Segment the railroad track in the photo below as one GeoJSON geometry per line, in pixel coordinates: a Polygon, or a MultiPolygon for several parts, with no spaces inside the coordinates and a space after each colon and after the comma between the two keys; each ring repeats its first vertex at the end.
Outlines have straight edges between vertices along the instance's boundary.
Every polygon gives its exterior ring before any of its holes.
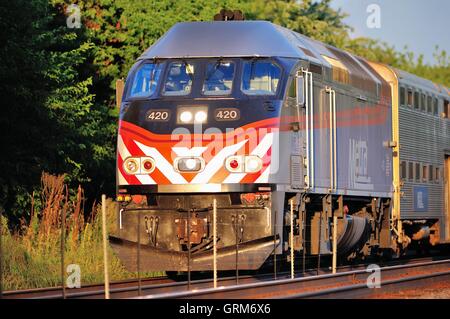
{"type": "Polygon", "coordinates": [[[370,274],[365,269],[340,272],[336,274],[328,274],[299,278],[274,280],[263,282],[219,287],[215,289],[211,288],[172,293],[156,294],[138,297],[144,299],[164,299],[168,298],[175,299],[181,298],[186,299],[261,299],[268,298],[272,299],[303,298],[367,298],[374,295],[400,289],[426,286],[438,281],[450,279],[450,259],[409,263],[405,265],[386,266],[380,268],[381,279],[379,288],[368,289],[367,280],[370,274]]]}
{"type": "MultiPolygon", "coordinates": [[[[4,291],[2,297],[5,299],[59,299],[63,298],[62,289],[59,285],[58,287],[35,288],[35,289],[18,290],[4,291]]],[[[96,284],[86,285],[79,288],[74,288],[72,289],[66,288],[66,298],[80,298],[101,295],[104,297],[104,283],[100,284],[96,284]]],[[[138,287],[138,279],[130,279],[128,280],[116,281],[110,283],[110,289],[114,291],[128,290],[131,287],[138,287]]],[[[158,276],[160,277],[142,278],[141,281],[141,285],[159,285],[168,284],[175,281],[165,276],[158,276]]],[[[135,291],[138,288],[134,288],[135,291]]]]}
{"type": "MultiPolygon", "coordinates": [[[[193,280],[190,285],[185,281],[175,281],[166,277],[149,278],[142,279],[140,289],[139,288],[138,280],[128,280],[110,283],[110,292],[111,298],[128,298],[151,295],[164,297],[165,294],[174,294],[194,289],[197,290],[204,290],[212,287],[213,283],[212,279],[207,279],[193,280]]],[[[218,279],[218,285],[222,287],[239,287],[242,285],[276,282],[290,278],[290,272],[278,272],[276,281],[274,281],[274,273],[268,273],[257,275],[245,275],[238,278],[238,286],[236,277],[223,277],[218,279]]],[[[17,299],[21,298],[34,299],[62,299],[62,290],[60,286],[51,288],[11,291],[4,292],[3,298],[8,299],[17,299]]],[[[78,289],[66,289],[66,299],[99,299],[104,298],[104,286],[101,284],[84,286],[78,289]]],[[[386,263],[386,265],[410,264],[428,262],[434,259],[444,257],[425,257],[427,258],[398,260],[393,262],[386,263]]],[[[365,271],[368,264],[351,265],[338,267],[338,273],[344,273],[352,271],[362,271],[367,275],[365,271]]],[[[297,273],[296,276],[303,276],[297,279],[311,279],[317,277],[318,269],[309,269],[304,273],[297,273]]],[[[331,273],[330,269],[326,267],[319,270],[319,274],[326,275],[331,273]]]]}

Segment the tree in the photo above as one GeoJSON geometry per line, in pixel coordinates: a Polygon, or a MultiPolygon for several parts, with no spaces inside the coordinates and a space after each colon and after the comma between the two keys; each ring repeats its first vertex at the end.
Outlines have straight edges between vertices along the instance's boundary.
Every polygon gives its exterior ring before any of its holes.
{"type": "Polygon", "coordinates": [[[50,5],[47,0],[19,1],[2,2],[0,9],[2,46],[0,56],[2,61],[0,78],[5,107],[0,119],[3,155],[0,160],[2,171],[0,179],[2,190],[1,204],[7,209],[13,222],[27,215],[30,199],[30,193],[38,188],[42,170],[57,174],[66,172],[68,181],[74,183],[89,182],[100,176],[98,183],[108,174],[100,172],[105,169],[114,170],[113,166],[105,167],[105,162],[114,158],[114,118],[103,105],[94,103],[95,94],[91,90],[93,80],[86,67],[92,55],[93,44],[85,37],[82,30],[68,29],[65,23],[65,18],[59,7],[50,5]]]}

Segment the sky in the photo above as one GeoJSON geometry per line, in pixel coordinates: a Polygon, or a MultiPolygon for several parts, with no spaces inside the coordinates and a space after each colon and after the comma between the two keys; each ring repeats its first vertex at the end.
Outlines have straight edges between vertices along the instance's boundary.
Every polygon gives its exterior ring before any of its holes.
{"type": "Polygon", "coordinates": [[[423,53],[425,62],[432,64],[434,63],[433,55],[436,45],[450,53],[450,0],[331,0],[331,6],[335,9],[340,9],[350,15],[343,21],[354,29],[350,36],[354,37],[363,36],[382,40],[395,47],[399,51],[403,51],[405,46],[417,56],[423,53]],[[377,12],[379,12],[379,19],[377,19],[377,12]]]}

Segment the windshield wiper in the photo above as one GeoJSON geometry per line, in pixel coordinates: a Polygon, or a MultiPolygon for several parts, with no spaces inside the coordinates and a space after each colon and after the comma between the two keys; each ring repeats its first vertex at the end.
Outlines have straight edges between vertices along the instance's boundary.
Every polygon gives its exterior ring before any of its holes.
{"type": "Polygon", "coordinates": [[[215,63],[211,71],[207,74],[206,79],[207,80],[211,79],[210,78],[215,72],[222,63],[222,58],[219,58],[215,63]]]}
{"type": "Polygon", "coordinates": [[[184,63],[186,72],[188,75],[191,81],[191,86],[193,83],[193,71],[192,73],[188,72],[188,69],[190,65],[189,64],[184,58],[182,61],[184,63]]]}

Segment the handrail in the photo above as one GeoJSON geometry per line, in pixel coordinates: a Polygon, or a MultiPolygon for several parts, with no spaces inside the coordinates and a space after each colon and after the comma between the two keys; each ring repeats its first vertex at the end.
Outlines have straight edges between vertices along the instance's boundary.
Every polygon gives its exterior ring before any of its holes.
{"type": "Polygon", "coordinates": [[[334,141],[333,155],[334,165],[334,190],[338,189],[337,188],[337,128],[336,109],[336,92],[337,91],[333,90],[333,123],[334,129],[333,127],[334,141]]]}
{"type": "Polygon", "coordinates": [[[302,73],[304,74],[305,82],[305,109],[306,139],[306,159],[307,171],[308,173],[305,180],[306,187],[304,188],[309,189],[314,188],[314,121],[313,98],[313,88],[312,73],[307,70],[302,68],[302,73]]]}
{"type": "Polygon", "coordinates": [[[311,183],[311,188],[314,188],[315,175],[314,164],[314,116],[313,91],[312,72],[307,72],[309,79],[309,85],[310,95],[309,93],[310,101],[310,111],[311,131],[311,180],[310,185],[311,183]]]}
{"type": "Polygon", "coordinates": [[[333,125],[332,98],[332,89],[328,87],[326,87],[326,92],[328,93],[329,97],[329,152],[330,156],[329,159],[330,179],[330,192],[333,191],[334,187],[333,182],[334,184],[334,178],[333,155],[332,157],[333,151],[333,125]]]}
{"type": "Polygon", "coordinates": [[[307,175],[305,180],[306,188],[309,189],[310,187],[310,157],[309,136],[309,91],[308,87],[309,85],[308,81],[307,70],[302,69],[302,71],[305,75],[305,111],[306,112],[305,116],[306,128],[305,127],[306,133],[306,155],[307,175]]]}
{"type": "Polygon", "coordinates": [[[336,99],[335,90],[329,87],[326,87],[326,91],[329,95],[329,141],[330,163],[330,192],[336,191],[337,186],[337,171],[336,142],[336,99]]]}

